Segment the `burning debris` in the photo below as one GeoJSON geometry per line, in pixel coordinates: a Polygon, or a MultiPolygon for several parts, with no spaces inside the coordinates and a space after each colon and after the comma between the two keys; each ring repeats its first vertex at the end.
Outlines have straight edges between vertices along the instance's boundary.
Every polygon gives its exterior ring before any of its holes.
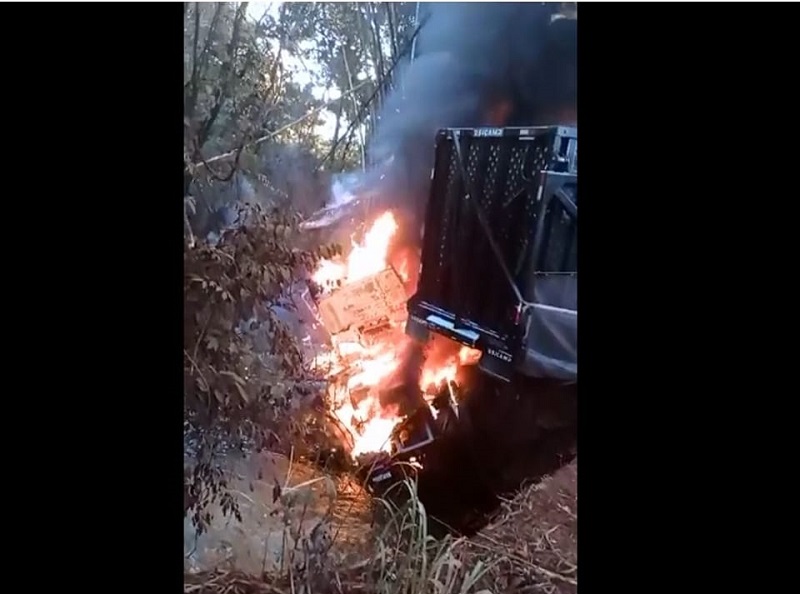
{"type": "Polygon", "coordinates": [[[411,269],[411,250],[394,249],[393,242],[399,227],[394,214],[387,210],[373,221],[360,241],[352,241],[351,250],[346,257],[322,261],[312,277],[313,291],[321,323],[331,335],[331,349],[316,358],[315,364],[330,380],[327,397],[330,413],[346,432],[348,452],[354,461],[381,456],[407,457],[428,444],[457,417],[457,374],[459,365],[475,364],[481,353],[444,341],[435,341],[425,350],[406,336],[404,329],[408,314],[406,304],[412,289],[398,271],[411,269]],[[401,254],[392,264],[391,253],[401,254]]]}

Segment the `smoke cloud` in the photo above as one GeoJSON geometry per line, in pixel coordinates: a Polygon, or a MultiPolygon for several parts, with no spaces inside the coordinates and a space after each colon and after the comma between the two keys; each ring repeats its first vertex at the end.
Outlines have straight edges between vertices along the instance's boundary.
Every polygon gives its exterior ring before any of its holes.
{"type": "Polygon", "coordinates": [[[421,224],[427,194],[426,189],[433,153],[435,132],[441,127],[495,125],[532,125],[557,123],[566,110],[574,113],[577,100],[577,20],[554,17],[560,5],[552,3],[433,3],[422,5],[427,19],[418,36],[415,60],[408,65],[394,91],[385,102],[370,150],[373,162],[387,164],[384,178],[391,190],[387,195],[417,223],[421,224]]]}

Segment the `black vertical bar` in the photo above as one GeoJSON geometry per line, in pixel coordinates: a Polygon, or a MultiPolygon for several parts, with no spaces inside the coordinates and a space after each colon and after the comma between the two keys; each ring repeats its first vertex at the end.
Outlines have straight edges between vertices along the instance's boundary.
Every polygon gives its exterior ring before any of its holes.
{"type": "MultiPolygon", "coordinates": [[[[504,312],[508,299],[507,281],[503,276],[502,270],[493,261],[493,255],[489,245],[489,240],[480,233],[482,240],[476,253],[476,262],[491,264],[485,267],[485,287],[481,294],[479,304],[480,310],[484,313],[482,322],[491,327],[495,327],[502,322],[504,312]]],[[[515,142],[503,138],[496,140],[500,148],[498,162],[498,172],[493,185],[489,190],[501,205],[498,209],[496,204],[494,210],[488,215],[490,224],[494,229],[498,222],[508,180],[510,174],[509,165],[514,148],[515,142]]]]}
{"type": "MultiPolygon", "coordinates": [[[[425,229],[422,254],[425,258],[422,264],[422,273],[418,281],[417,293],[421,295],[423,299],[431,299],[433,294],[437,293],[441,269],[441,265],[438,257],[439,249],[439,243],[444,240],[442,224],[443,204],[446,197],[440,189],[442,184],[442,174],[434,174],[429,189],[428,201],[426,206],[425,229]]],[[[441,142],[441,137],[437,136],[434,159],[434,172],[440,171],[442,161],[448,156],[446,144],[441,142]]]]}
{"type": "Polygon", "coordinates": [[[560,266],[560,271],[568,271],[570,257],[572,250],[572,246],[575,239],[575,231],[577,226],[577,222],[572,216],[568,216],[569,220],[568,228],[565,234],[565,247],[560,266]]]}
{"type": "Polygon", "coordinates": [[[544,247],[545,221],[546,215],[549,203],[552,193],[552,185],[546,171],[541,173],[541,183],[543,190],[541,196],[541,202],[537,210],[536,230],[534,236],[531,261],[533,262],[533,269],[530,273],[535,274],[540,268],[541,264],[543,245],[544,247]]]}
{"type": "MultiPolygon", "coordinates": [[[[465,217],[464,226],[460,230],[463,240],[466,241],[464,266],[469,270],[469,274],[465,275],[464,308],[464,316],[477,322],[483,311],[482,305],[486,291],[485,279],[482,269],[478,264],[479,246],[479,238],[484,237],[477,216],[465,217]]],[[[493,139],[473,139],[470,149],[477,152],[475,169],[468,172],[474,177],[471,186],[477,195],[471,197],[482,205],[491,219],[492,210],[487,210],[487,197],[491,196],[487,191],[487,181],[486,177],[487,165],[493,139]]]]}
{"type": "Polygon", "coordinates": [[[453,234],[453,227],[457,217],[455,212],[457,196],[457,179],[453,179],[449,172],[451,162],[457,158],[449,140],[450,136],[448,134],[448,154],[446,184],[442,191],[444,196],[443,209],[443,239],[440,244],[442,263],[441,267],[439,285],[440,285],[439,300],[441,305],[449,308],[452,300],[451,289],[451,273],[453,265],[453,252],[455,248],[453,234]]]}
{"type": "Polygon", "coordinates": [[[459,320],[465,315],[465,283],[468,276],[465,265],[469,252],[469,245],[464,236],[464,226],[470,219],[467,212],[466,196],[471,186],[468,179],[467,163],[462,161],[462,157],[468,160],[473,138],[466,136],[462,133],[455,136],[453,143],[459,143],[460,151],[454,149],[458,165],[456,175],[458,193],[453,198],[454,212],[457,214],[450,228],[452,232],[454,248],[450,259],[453,263],[450,277],[451,281],[452,311],[455,317],[454,323],[455,327],[459,327],[459,320]]]}

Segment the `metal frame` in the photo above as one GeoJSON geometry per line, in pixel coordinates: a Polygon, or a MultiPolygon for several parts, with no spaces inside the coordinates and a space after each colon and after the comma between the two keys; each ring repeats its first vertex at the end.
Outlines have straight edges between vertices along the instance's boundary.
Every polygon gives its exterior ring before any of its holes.
{"type": "Polygon", "coordinates": [[[408,334],[425,340],[431,330],[485,353],[480,363],[484,370],[503,379],[511,378],[517,357],[524,347],[524,311],[534,305],[531,291],[537,275],[577,274],[575,249],[577,234],[577,128],[553,126],[525,128],[464,128],[440,130],[436,138],[436,156],[426,217],[422,262],[417,293],[409,300],[408,334]]]}

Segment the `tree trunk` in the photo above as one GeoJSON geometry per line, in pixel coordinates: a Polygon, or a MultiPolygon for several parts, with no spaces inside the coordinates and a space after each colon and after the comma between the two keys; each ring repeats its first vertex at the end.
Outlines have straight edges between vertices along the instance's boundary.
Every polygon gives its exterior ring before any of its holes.
{"type": "Polygon", "coordinates": [[[340,96],[339,106],[336,115],[335,128],[332,141],[332,145],[329,157],[333,165],[335,162],[335,152],[338,144],[341,120],[344,104],[344,98],[340,96]]]}
{"type": "MultiPolygon", "coordinates": [[[[355,118],[358,118],[359,107],[358,100],[354,92],[352,73],[347,58],[347,49],[345,48],[343,52],[343,57],[348,81],[350,89],[350,93],[353,104],[355,118]]],[[[365,140],[362,125],[356,124],[359,135],[362,170],[366,168],[365,150],[364,148],[365,140]]]]}
{"type": "Polygon", "coordinates": [[[200,3],[195,3],[195,14],[193,50],[192,75],[190,81],[190,92],[184,103],[185,115],[191,122],[196,112],[200,81],[204,76],[208,61],[212,40],[218,24],[222,6],[223,3],[217,3],[206,37],[202,51],[198,54],[200,16],[201,7],[200,3]]]}
{"type": "Polygon", "coordinates": [[[397,33],[395,24],[396,18],[395,3],[388,2],[383,5],[386,7],[387,20],[390,34],[390,44],[392,52],[391,57],[391,62],[394,62],[397,58],[398,52],[397,37],[397,33]]]}
{"type": "Polygon", "coordinates": [[[242,23],[246,14],[248,2],[242,2],[238,8],[234,20],[233,28],[230,41],[227,48],[227,53],[226,60],[223,64],[220,70],[220,78],[222,82],[215,94],[215,103],[211,110],[209,117],[202,126],[198,134],[198,140],[197,145],[200,149],[204,145],[210,135],[211,129],[217,118],[225,101],[230,93],[235,77],[234,63],[236,50],[238,49],[242,23]]]}

